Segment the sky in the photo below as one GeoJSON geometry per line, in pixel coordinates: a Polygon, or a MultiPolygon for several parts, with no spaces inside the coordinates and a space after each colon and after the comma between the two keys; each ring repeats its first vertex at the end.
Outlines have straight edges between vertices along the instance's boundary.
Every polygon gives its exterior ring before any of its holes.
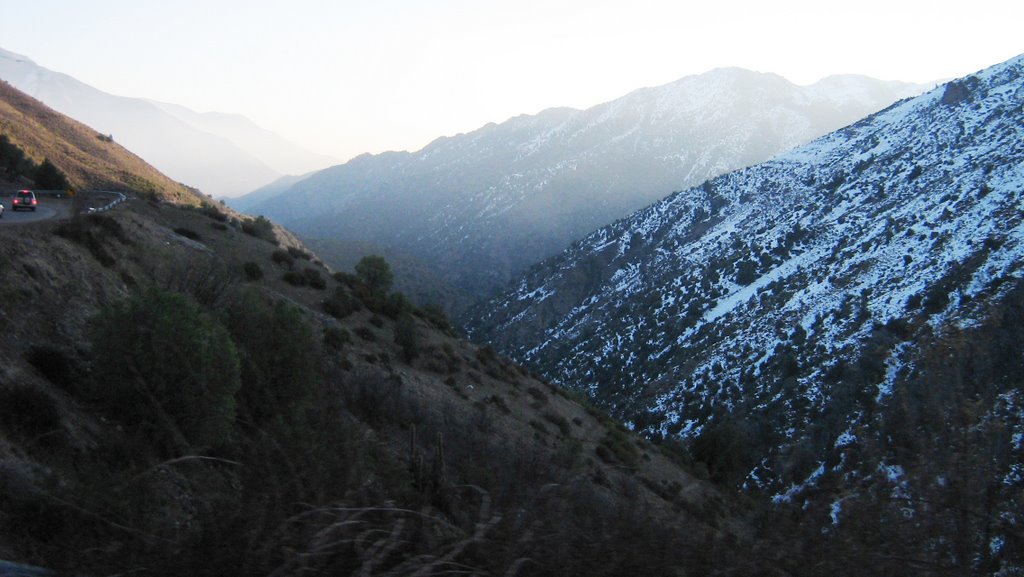
{"type": "Polygon", "coordinates": [[[28,57],[40,65],[116,95],[148,98],[183,105],[199,112],[235,112],[310,149],[343,161],[362,153],[419,149],[438,137],[469,132],[489,123],[558,106],[585,108],[615,99],[641,87],[656,86],[726,65],[779,74],[798,84],[809,84],[831,74],[863,74],[882,79],[927,82],[966,75],[1024,52],[1024,2],[1004,0],[945,1],[891,0],[823,1],[537,0],[0,0],[0,47],[28,57]]]}

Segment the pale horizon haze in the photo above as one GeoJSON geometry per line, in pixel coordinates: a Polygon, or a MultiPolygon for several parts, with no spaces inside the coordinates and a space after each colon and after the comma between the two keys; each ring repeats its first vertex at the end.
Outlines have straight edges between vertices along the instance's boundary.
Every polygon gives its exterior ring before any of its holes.
{"type": "Polygon", "coordinates": [[[969,74],[1024,52],[1024,3],[984,0],[969,3],[888,0],[834,3],[789,0],[774,2],[723,1],[702,3],[665,0],[435,0],[322,1],[154,0],[0,0],[0,46],[109,93],[181,104],[199,112],[239,113],[309,149],[344,161],[362,153],[420,149],[436,138],[471,131],[489,123],[554,107],[587,108],[643,87],[655,86],[720,67],[735,66],[778,74],[798,84],[809,84],[832,74],[862,74],[882,79],[922,83],[969,74]]]}

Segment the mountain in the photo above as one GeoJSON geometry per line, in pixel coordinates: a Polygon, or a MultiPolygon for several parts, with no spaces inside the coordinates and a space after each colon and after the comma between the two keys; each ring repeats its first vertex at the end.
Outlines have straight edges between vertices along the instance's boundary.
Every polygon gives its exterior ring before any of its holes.
{"type": "MultiPolygon", "coordinates": [[[[1020,346],[1024,291],[1024,60],[1023,55],[904,102],[769,161],[680,192],[586,237],[563,253],[532,268],[509,291],[479,310],[471,334],[570,388],[579,390],[650,436],[685,440],[713,477],[795,506],[804,520],[857,561],[860,574],[890,574],[893,558],[917,559],[929,574],[991,574],[1021,566],[1024,435],[1024,360],[1020,346]],[[852,551],[844,540],[869,526],[876,532],[875,545],[852,551]]],[[[829,560],[841,574],[844,559],[829,560]]]]}
{"type": "Polygon", "coordinates": [[[252,213],[267,215],[305,237],[374,242],[415,256],[461,290],[482,296],[503,287],[513,275],[593,231],[668,194],[733,169],[753,164],[856,120],[918,90],[915,86],[850,76],[830,78],[808,87],[795,86],[779,76],[736,69],[719,69],[660,87],[641,89],[619,99],[581,111],[562,107],[489,125],[471,133],[439,139],[416,153],[400,152],[360,156],[347,163],[318,172],[286,190],[287,203],[271,199],[248,207],[252,213]]]}
{"type": "MultiPolygon", "coordinates": [[[[4,83],[0,85],[0,153],[46,156],[81,187],[147,183],[109,211],[34,223],[0,222],[0,385],[0,573],[50,575],[9,562],[48,567],[55,574],[239,575],[356,574],[372,576],[460,573],[483,575],[543,575],[706,574],[713,567],[743,571],[766,563],[745,551],[756,549],[746,511],[690,472],[678,451],[643,440],[604,414],[493,352],[456,338],[442,314],[416,308],[373,275],[335,275],[292,236],[264,219],[244,217],[170,181],[119,146],[4,83]]],[[[46,203],[73,202],[47,196],[46,203]]]]}
{"type": "Polygon", "coordinates": [[[149,101],[160,109],[200,131],[222,137],[267,165],[275,171],[287,175],[303,175],[337,163],[337,159],[324,155],[313,153],[275,133],[260,127],[242,115],[216,112],[198,113],[183,106],[155,101],[149,101]]]}
{"type": "Polygon", "coordinates": [[[289,189],[297,183],[310,175],[306,174],[304,175],[285,175],[243,196],[225,199],[225,202],[237,210],[245,212],[249,212],[251,207],[259,204],[269,199],[276,197],[289,189]]]}
{"type": "Polygon", "coordinates": [[[111,95],[87,85],[67,75],[51,71],[22,56],[0,49],[0,78],[57,110],[90,126],[99,132],[112,137],[171,177],[215,196],[234,196],[249,192],[281,176],[282,171],[295,169],[304,172],[330,164],[329,159],[310,153],[237,115],[199,114],[179,106],[111,95]]]}
{"type": "MultiPolygon", "coordinates": [[[[121,146],[83,124],[64,116],[6,83],[0,80],[0,135],[20,150],[25,157],[38,164],[46,158],[63,171],[72,186],[78,188],[138,192],[155,199],[171,200],[185,204],[198,205],[207,201],[194,190],[170,179],[121,146]]],[[[0,171],[0,180],[6,180],[7,175],[0,171]]]]}

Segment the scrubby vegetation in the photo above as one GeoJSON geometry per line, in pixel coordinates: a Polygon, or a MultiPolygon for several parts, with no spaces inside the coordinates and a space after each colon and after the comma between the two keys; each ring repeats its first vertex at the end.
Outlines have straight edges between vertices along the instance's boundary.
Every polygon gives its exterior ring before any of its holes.
{"type": "MultiPolygon", "coordinates": [[[[235,234],[251,247],[236,264],[222,264],[191,242],[145,244],[139,224],[110,216],[85,218],[57,227],[50,241],[129,295],[114,297],[90,314],[82,340],[34,346],[21,356],[36,381],[0,383],[0,439],[19,444],[19,456],[0,454],[0,536],[13,559],[82,575],[128,573],[159,575],[286,575],[308,572],[374,575],[444,574],[454,571],[488,575],[620,575],[640,569],[654,575],[679,568],[707,568],[730,550],[729,537],[708,525],[721,511],[684,521],[664,518],[654,495],[618,467],[641,464],[643,452],[623,429],[590,422],[586,413],[487,348],[481,352],[435,328],[451,329],[440,311],[419,309],[389,286],[383,260],[358,275],[325,276],[315,266],[292,271],[308,283],[296,288],[256,272],[275,265],[264,243],[235,234]],[[177,252],[177,264],[138,268],[134,255],[154,248],[177,252]],[[613,464],[604,463],[592,446],[608,446],[613,464]],[[310,289],[315,270],[326,293],[310,289]],[[312,310],[320,301],[330,316],[312,310]],[[588,441],[588,425],[599,428],[588,441]],[[90,256],[106,255],[98,265],[90,256]]],[[[293,263],[308,260],[300,252],[280,249],[293,263]]],[[[187,229],[178,223],[158,230],[187,229]]]]}

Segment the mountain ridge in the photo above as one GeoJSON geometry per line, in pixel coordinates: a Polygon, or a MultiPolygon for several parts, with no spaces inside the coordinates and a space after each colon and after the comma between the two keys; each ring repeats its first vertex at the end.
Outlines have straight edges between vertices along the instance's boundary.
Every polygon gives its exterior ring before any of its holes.
{"type": "Polygon", "coordinates": [[[1024,282],[1024,54],[905,101],[759,165],[735,171],[669,197],[588,236],[560,255],[533,267],[511,290],[480,309],[470,334],[565,385],[588,393],[595,401],[654,438],[683,439],[713,477],[807,511],[802,518],[842,540],[844,524],[880,527],[891,521],[901,529],[886,533],[888,551],[938,562],[953,541],[959,543],[953,566],[987,575],[981,566],[1020,566],[1020,555],[993,542],[1019,543],[1020,474],[1024,423],[1019,384],[1024,358],[1013,342],[1024,282]],[[954,501],[980,523],[1009,514],[996,532],[967,521],[953,521],[929,504],[954,501]],[[988,463],[969,476],[956,463],[988,463]],[[991,490],[989,501],[964,499],[991,490]]]}
{"type": "Polygon", "coordinates": [[[766,158],[817,135],[846,124],[916,89],[911,85],[872,81],[872,91],[886,94],[867,108],[857,102],[846,102],[823,87],[815,95],[775,75],[735,70],[718,70],[658,87],[639,89],[619,99],[584,110],[552,108],[535,115],[522,115],[461,135],[439,138],[420,151],[365,155],[310,176],[286,192],[295,202],[277,202],[272,198],[248,209],[274,218],[307,238],[330,237],[379,243],[419,257],[458,287],[479,296],[498,289],[517,271],[556,252],[595,229],[686,185],[766,158]]]}
{"type": "Polygon", "coordinates": [[[246,193],[281,176],[280,168],[295,167],[295,158],[305,158],[306,170],[318,166],[326,159],[301,150],[295,145],[247,121],[224,124],[218,114],[204,115],[176,105],[108,94],[63,73],[52,71],[38,65],[28,58],[0,48],[0,77],[31,96],[117,140],[175,179],[214,195],[236,195],[246,193]],[[287,162],[278,162],[279,158],[292,159],[287,162]]]}

